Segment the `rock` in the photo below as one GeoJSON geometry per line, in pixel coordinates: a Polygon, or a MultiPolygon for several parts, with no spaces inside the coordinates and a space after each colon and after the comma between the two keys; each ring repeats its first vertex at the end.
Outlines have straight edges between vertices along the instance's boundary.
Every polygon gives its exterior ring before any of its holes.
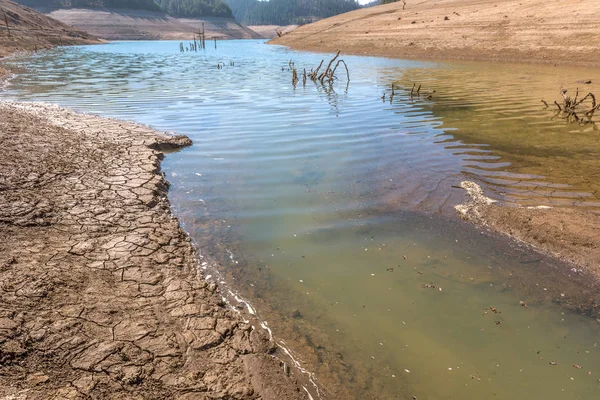
{"type": "Polygon", "coordinates": [[[29,375],[28,375],[26,379],[27,383],[35,386],[36,385],[42,384],[48,382],[49,378],[48,376],[42,373],[34,373],[29,375]]]}

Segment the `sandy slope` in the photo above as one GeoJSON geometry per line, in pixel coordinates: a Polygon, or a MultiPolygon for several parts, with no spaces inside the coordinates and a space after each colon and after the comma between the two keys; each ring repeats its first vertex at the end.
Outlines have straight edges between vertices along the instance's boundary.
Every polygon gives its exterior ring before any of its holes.
{"type": "Polygon", "coordinates": [[[36,50],[62,44],[66,45],[90,43],[98,43],[97,39],[89,34],[73,28],[60,22],[26,7],[20,5],[8,0],[0,0],[0,57],[7,55],[18,50],[36,50]],[[6,26],[5,15],[8,22],[8,31],[6,26]]]}
{"type": "Polygon", "coordinates": [[[345,53],[376,55],[409,58],[502,60],[589,65],[600,65],[600,0],[406,0],[405,10],[401,2],[359,10],[319,21],[299,28],[281,38],[274,39],[271,43],[285,45],[300,49],[322,51],[332,51],[340,49],[345,53]]]}
{"type": "Polygon", "coordinates": [[[135,10],[120,10],[65,9],[51,11],[48,15],[65,23],[87,31],[101,38],[111,40],[142,40],[179,39],[192,40],[194,33],[200,29],[203,21],[205,25],[205,33],[208,40],[216,36],[221,39],[241,39],[260,38],[261,36],[246,27],[239,24],[230,18],[223,18],[209,17],[202,19],[192,19],[174,18],[163,13],[135,10]]]}

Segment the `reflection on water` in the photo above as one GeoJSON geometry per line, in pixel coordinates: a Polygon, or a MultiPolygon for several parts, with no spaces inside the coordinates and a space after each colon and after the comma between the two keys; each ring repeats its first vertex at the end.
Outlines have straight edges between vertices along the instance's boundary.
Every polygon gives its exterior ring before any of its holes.
{"type": "Polygon", "coordinates": [[[439,64],[344,56],[353,78],[347,88],[340,81],[332,88],[312,84],[291,86],[291,73],[285,69],[292,58],[299,69],[318,66],[322,56],[297,52],[252,41],[231,41],[201,53],[179,53],[177,42],[135,42],[56,50],[19,62],[24,72],[15,80],[9,96],[55,102],[98,114],[129,119],[191,136],[195,146],[167,157],[162,166],[172,184],[171,199],[186,228],[198,242],[202,252],[218,260],[229,284],[249,298],[274,330],[314,370],[331,398],[508,399],[596,399],[600,390],[599,323],[582,313],[596,300],[574,271],[571,278],[556,274],[553,262],[447,217],[464,193],[452,187],[465,179],[480,181],[494,197],[527,204],[572,204],[597,208],[599,133],[555,120],[539,106],[541,98],[554,99],[559,85],[572,86],[576,80],[600,78],[595,71],[541,67],[494,68],[486,64],[439,64]],[[410,88],[415,81],[436,92],[432,100],[413,100],[399,92],[391,103],[380,100],[392,82],[410,88]]]}
{"type": "Polygon", "coordinates": [[[600,93],[600,77],[597,71],[540,66],[498,65],[483,69],[477,64],[466,63],[457,68],[411,69],[400,78],[399,84],[409,87],[416,81],[431,90],[436,90],[434,101],[425,107],[443,120],[442,129],[452,129],[453,140],[445,144],[447,148],[452,148],[464,161],[462,173],[482,183],[496,198],[525,205],[582,206],[598,209],[600,205],[600,162],[600,124],[583,126],[569,123],[556,115],[554,106],[546,110],[540,100],[544,99],[550,104],[555,100],[562,104],[559,87],[563,86],[569,90],[568,95],[574,96],[577,89],[584,95],[590,92],[600,93]],[[593,77],[591,84],[581,83],[593,77]]]}

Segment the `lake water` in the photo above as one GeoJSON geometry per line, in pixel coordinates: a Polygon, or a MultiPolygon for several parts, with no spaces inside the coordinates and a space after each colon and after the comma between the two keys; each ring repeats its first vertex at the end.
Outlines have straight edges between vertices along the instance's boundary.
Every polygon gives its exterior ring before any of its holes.
{"type": "Polygon", "coordinates": [[[21,71],[4,95],[15,99],[55,102],[78,110],[149,124],[155,128],[190,135],[195,145],[166,157],[162,166],[171,184],[170,198],[178,216],[205,256],[219,263],[204,272],[250,301],[280,343],[285,344],[316,377],[322,393],[329,398],[370,399],[596,399],[600,397],[600,324],[585,312],[585,304],[598,298],[578,273],[562,274],[564,266],[457,219],[452,206],[464,200],[464,192],[454,187],[464,180],[480,182],[490,197],[526,205],[578,206],[596,210],[600,207],[600,134],[594,127],[568,124],[540,103],[559,99],[558,87],[599,92],[600,73],[596,70],[534,66],[423,62],[344,56],[352,78],[348,84],[342,72],[332,87],[309,82],[292,85],[290,59],[298,70],[315,68],[326,55],[297,52],[256,41],[229,41],[201,52],[179,53],[179,42],[117,42],[106,45],[58,49],[9,62],[21,71]],[[412,84],[421,84],[424,96],[410,98],[412,84]],[[390,102],[391,84],[397,89],[390,102]],[[576,82],[591,79],[591,86],[576,82]]]}

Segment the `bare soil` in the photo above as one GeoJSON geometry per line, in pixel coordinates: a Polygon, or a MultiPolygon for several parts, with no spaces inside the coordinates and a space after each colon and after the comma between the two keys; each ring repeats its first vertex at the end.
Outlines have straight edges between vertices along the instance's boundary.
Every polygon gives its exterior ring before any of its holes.
{"type": "Polygon", "coordinates": [[[225,303],[218,287],[203,280],[198,267],[198,255],[170,211],[166,196],[168,185],[160,171],[162,152],[192,144],[187,137],[162,134],[148,127],[76,113],[51,105],[0,102],[0,261],[0,399],[298,399],[306,397],[293,368],[289,376],[280,368],[279,353],[264,331],[256,329],[225,303]]]}
{"type": "Polygon", "coordinates": [[[299,28],[270,42],[303,50],[333,52],[340,50],[344,53],[401,58],[447,60],[451,59],[492,60],[599,66],[600,62],[598,47],[600,40],[600,2],[594,0],[406,0],[406,6],[400,1],[395,3],[362,9],[325,19],[299,28]]]}
{"type": "Polygon", "coordinates": [[[470,197],[469,201],[456,207],[460,215],[466,220],[489,227],[494,230],[510,236],[527,244],[532,245],[537,249],[571,263],[576,269],[580,268],[600,281],[600,212],[592,210],[572,208],[522,207],[511,205],[504,205],[484,196],[480,187],[472,182],[463,182],[462,186],[466,189],[470,197]]]}
{"type": "Polygon", "coordinates": [[[94,34],[100,38],[110,40],[193,40],[194,34],[202,30],[203,23],[206,37],[211,40],[214,36],[219,39],[256,39],[262,37],[247,27],[240,24],[231,18],[207,17],[201,19],[181,18],[175,18],[163,13],[138,10],[116,9],[74,9],[49,10],[49,16],[65,23],[94,34]]]}
{"type": "Polygon", "coordinates": [[[69,45],[99,43],[102,41],[89,34],[25,7],[8,0],[0,0],[0,59],[16,51],[35,51],[50,48],[59,45],[69,45]],[[4,17],[6,14],[6,22],[4,17]]]}
{"type": "Polygon", "coordinates": [[[261,37],[269,39],[275,38],[282,34],[286,34],[292,31],[298,27],[298,25],[251,25],[247,27],[262,36],[261,37]]]}

